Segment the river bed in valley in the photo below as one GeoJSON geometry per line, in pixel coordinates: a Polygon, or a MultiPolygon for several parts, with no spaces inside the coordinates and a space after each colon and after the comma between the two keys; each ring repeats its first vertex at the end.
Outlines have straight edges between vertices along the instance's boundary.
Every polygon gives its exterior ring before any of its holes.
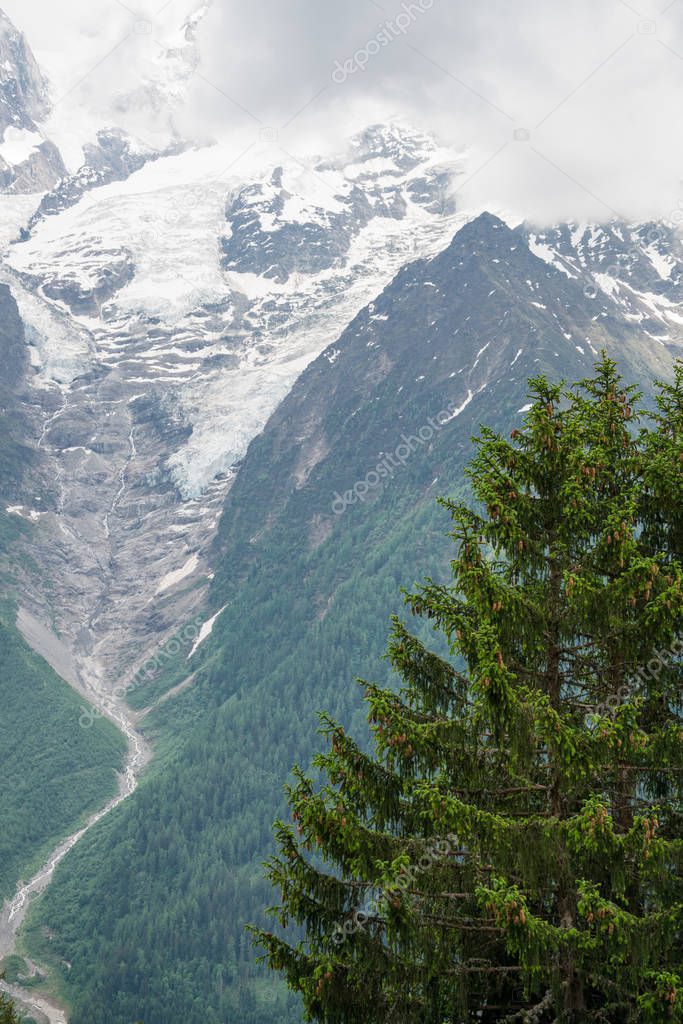
{"type": "MultiPolygon", "coordinates": [[[[134,713],[108,693],[97,675],[88,677],[79,671],[59,640],[27,612],[21,609],[17,624],[30,645],[67,679],[98,713],[110,719],[126,737],[128,745],[122,771],[119,775],[117,792],[108,803],[89,817],[79,828],[56,845],[38,871],[27,881],[20,882],[12,899],[6,900],[0,911],[0,960],[17,951],[17,937],[32,900],[42,892],[50,882],[58,865],[88,831],[135,791],[140,774],[151,757],[151,748],[135,725],[134,713]]],[[[67,1010],[42,993],[0,981],[0,988],[10,994],[19,1007],[41,1024],[68,1024],[67,1010]]],[[[33,964],[28,963],[33,973],[40,969],[33,964]]]]}

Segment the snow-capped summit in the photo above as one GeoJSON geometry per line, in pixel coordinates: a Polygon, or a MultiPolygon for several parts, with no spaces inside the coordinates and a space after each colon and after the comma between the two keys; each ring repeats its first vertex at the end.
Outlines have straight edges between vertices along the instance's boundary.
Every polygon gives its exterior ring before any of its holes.
{"type": "Polygon", "coordinates": [[[373,125],[354,137],[338,157],[314,161],[303,176],[300,163],[276,167],[268,178],[240,189],[227,210],[228,229],[221,239],[224,269],[244,273],[255,273],[284,283],[292,273],[315,274],[341,265],[347,258],[357,237],[374,220],[416,221],[455,213],[454,186],[462,167],[459,154],[439,149],[434,140],[415,130],[393,125],[373,125]]]}
{"type": "Polygon", "coordinates": [[[365,165],[374,160],[386,161],[385,166],[397,168],[405,171],[431,158],[435,151],[435,143],[432,137],[416,129],[397,123],[384,124],[380,123],[368,126],[352,138],[343,158],[348,166],[352,164],[365,165]]]}
{"type": "Polygon", "coordinates": [[[683,243],[679,233],[672,224],[663,221],[634,224],[613,220],[604,224],[580,224],[572,222],[541,230],[523,226],[519,230],[528,241],[533,251],[566,275],[582,282],[585,296],[595,306],[595,318],[618,314],[640,327],[646,335],[663,343],[678,343],[683,337],[683,243]]]}

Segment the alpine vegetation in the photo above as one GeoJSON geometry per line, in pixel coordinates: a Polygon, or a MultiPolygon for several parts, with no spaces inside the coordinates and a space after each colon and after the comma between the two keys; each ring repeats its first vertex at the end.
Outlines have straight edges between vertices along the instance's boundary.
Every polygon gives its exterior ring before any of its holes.
{"type": "Polygon", "coordinates": [[[683,886],[681,657],[676,652],[656,674],[641,674],[654,649],[680,650],[683,590],[680,501],[683,487],[683,367],[679,363],[673,384],[658,384],[655,413],[645,413],[609,358],[601,357],[593,377],[567,389],[540,376],[530,382],[531,406],[522,427],[507,437],[483,427],[468,471],[475,505],[443,501],[453,520],[452,584],[427,583],[405,599],[412,614],[429,621],[449,646],[450,657],[433,653],[396,618],[387,655],[404,684],[399,692],[364,683],[375,749],[373,757],[328,715],[321,727],[331,746],[313,762],[327,781],[318,785],[297,767],[288,795],[294,823],[275,825],[280,853],[269,865],[269,876],[282,895],[275,914],[282,929],[296,924],[301,941],[260,929],[256,934],[267,961],[301,996],[309,1019],[334,1024],[510,1022],[663,1022],[683,1020],[683,886]],[[626,693],[614,709],[610,696],[626,693]]]}

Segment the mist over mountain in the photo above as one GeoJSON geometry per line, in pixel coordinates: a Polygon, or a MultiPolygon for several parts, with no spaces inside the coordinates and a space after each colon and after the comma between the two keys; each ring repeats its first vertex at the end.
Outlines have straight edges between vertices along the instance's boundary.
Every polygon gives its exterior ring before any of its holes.
{"type": "Polygon", "coordinates": [[[637,220],[671,216],[679,208],[681,151],[674,125],[680,72],[682,12],[679,4],[578,2],[567,8],[524,0],[512,9],[500,0],[476,6],[427,0],[376,5],[357,0],[341,7],[302,3],[287,11],[273,0],[258,0],[247,9],[221,0],[123,5],[104,0],[74,0],[57,14],[40,0],[8,0],[7,13],[28,36],[52,85],[54,109],[49,132],[72,172],[80,166],[82,147],[102,127],[116,125],[146,143],[164,149],[174,132],[184,139],[222,141],[240,163],[265,141],[275,154],[284,148],[304,161],[308,153],[336,153],[340,141],[371,123],[403,119],[437,135],[445,146],[468,149],[472,159],[470,179],[463,189],[467,204],[480,208],[499,205],[519,217],[542,221],[622,217],[637,220]]]}

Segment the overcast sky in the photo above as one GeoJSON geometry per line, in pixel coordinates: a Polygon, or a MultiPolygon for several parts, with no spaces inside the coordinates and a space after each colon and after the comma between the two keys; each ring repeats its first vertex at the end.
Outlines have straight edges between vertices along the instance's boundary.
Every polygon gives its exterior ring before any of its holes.
{"type": "MultiPolygon", "coordinates": [[[[247,0],[215,0],[199,29],[201,64],[189,84],[188,105],[176,121],[186,134],[222,139],[238,151],[269,128],[278,129],[277,143],[295,154],[341,148],[345,136],[366,122],[401,117],[470,153],[463,199],[474,204],[503,207],[530,218],[670,215],[683,201],[683,138],[679,114],[683,92],[683,0],[458,0],[247,0]]],[[[159,11],[161,0],[62,0],[0,0],[6,11],[25,32],[50,77],[59,106],[74,125],[106,119],[121,91],[133,91],[148,77],[164,43],[199,1],[171,0],[159,11]]]]}

